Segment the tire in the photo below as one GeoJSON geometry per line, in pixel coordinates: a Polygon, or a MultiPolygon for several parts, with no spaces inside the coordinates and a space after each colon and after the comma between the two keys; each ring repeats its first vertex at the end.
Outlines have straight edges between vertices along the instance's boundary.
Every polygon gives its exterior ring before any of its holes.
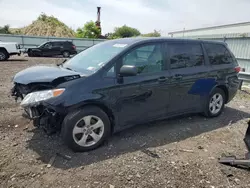
{"type": "Polygon", "coordinates": [[[28,56],[30,57],[34,57],[33,56],[32,52],[28,52],[28,56]]]}
{"type": "Polygon", "coordinates": [[[222,112],[224,108],[225,104],[225,98],[226,100],[225,93],[222,89],[218,88],[215,88],[209,96],[208,101],[206,103],[205,107],[205,111],[204,113],[206,117],[215,117],[219,116],[222,112]],[[216,100],[215,99],[219,100],[216,102],[215,102],[216,100]]]}
{"type": "Polygon", "coordinates": [[[99,108],[94,106],[90,106],[68,114],[65,118],[62,125],[61,134],[64,143],[71,149],[75,152],[80,152],[89,151],[97,148],[110,136],[111,132],[111,124],[109,119],[106,113],[99,108]],[[98,128],[94,129],[96,125],[98,128]]]}
{"type": "Polygon", "coordinates": [[[4,50],[0,50],[0,61],[6,61],[9,57],[8,53],[4,50]]]}
{"type": "Polygon", "coordinates": [[[70,52],[68,51],[64,51],[63,53],[63,57],[67,58],[70,57],[70,52]]]}

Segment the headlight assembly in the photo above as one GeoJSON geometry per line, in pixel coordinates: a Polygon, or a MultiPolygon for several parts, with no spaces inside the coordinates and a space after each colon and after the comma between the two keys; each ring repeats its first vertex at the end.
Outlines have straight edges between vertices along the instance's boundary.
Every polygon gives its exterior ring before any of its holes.
{"type": "Polygon", "coordinates": [[[47,90],[39,91],[30,93],[27,95],[25,97],[22,101],[20,105],[23,107],[27,106],[34,105],[40,102],[51,98],[56,97],[62,94],[65,90],[66,89],[60,88],[62,89],[57,89],[47,90]]]}

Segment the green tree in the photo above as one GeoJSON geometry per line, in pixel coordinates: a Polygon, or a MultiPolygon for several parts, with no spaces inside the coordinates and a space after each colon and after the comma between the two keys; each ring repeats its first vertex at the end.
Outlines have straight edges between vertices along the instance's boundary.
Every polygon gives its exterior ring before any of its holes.
{"type": "Polygon", "coordinates": [[[161,35],[159,31],[154,30],[154,32],[149,33],[141,35],[144,37],[160,37],[161,35]]]}
{"type": "Polygon", "coordinates": [[[114,37],[113,38],[113,33],[108,33],[104,35],[106,36],[105,37],[108,39],[113,39],[114,37]]]}
{"type": "Polygon", "coordinates": [[[90,21],[86,23],[85,24],[83,28],[78,28],[76,33],[76,37],[79,38],[98,38],[101,34],[101,33],[100,29],[96,26],[95,22],[91,21],[90,21]]]}
{"type": "Polygon", "coordinates": [[[9,25],[4,25],[6,26],[0,27],[0,33],[3,34],[11,34],[9,25]]]}
{"type": "Polygon", "coordinates": [[[141,34],[139,30],[135,28],[129,27],[125,25],[121,27],[117,27],[114,29],[114,33],[112,34],[112,38],[123,38],[132,37],[139,36],[141,34]]]}

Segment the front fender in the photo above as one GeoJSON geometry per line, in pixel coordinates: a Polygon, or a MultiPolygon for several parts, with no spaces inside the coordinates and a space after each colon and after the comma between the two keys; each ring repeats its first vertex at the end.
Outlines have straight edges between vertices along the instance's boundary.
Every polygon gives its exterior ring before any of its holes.
{"type": "Polygon", "coordinates": [[[63,95],[59,97],[53,99],[53,98],[47,101],[46,100],[46,104],[54,108],[52,109],[58,109],[55,111],[61,111],[58,113],[62,113],[66,114],[70,112],[80,108],[85,105],[91,103],[101,103],[106,105],[103,99],[105,98],[101,94],[93,93],[76,94],[68,93],[67,95],[63,95]]]}

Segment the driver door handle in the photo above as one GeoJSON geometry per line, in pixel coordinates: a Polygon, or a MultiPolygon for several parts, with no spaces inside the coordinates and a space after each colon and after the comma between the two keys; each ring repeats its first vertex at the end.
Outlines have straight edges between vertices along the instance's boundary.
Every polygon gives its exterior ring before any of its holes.
{"type": "Polygon", "coordinates": [[[173,76],[173,79],[179,80],[183,78],[183,76],[179,74],[177,74],[173,76]]]}

